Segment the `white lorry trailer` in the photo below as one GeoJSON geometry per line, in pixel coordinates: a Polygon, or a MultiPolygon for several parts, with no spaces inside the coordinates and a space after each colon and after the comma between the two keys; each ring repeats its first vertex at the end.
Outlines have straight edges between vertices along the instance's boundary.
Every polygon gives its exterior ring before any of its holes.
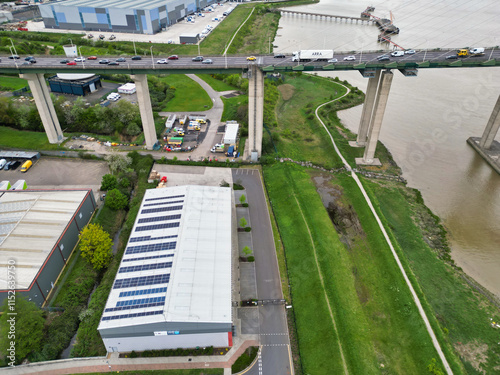
{"type": "Polygon", "coordinates": [[[334,50],[301,50],[293,52],[292,57],[292,61],[325,61],[333,58],[334,50]]]}

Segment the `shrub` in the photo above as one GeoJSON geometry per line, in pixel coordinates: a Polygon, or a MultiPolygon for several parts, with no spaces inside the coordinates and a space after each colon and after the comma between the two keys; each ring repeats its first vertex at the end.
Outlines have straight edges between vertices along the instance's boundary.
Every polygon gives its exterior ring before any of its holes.
{"type": "Polygon", "coordinates": [[[105,174],[102,178],[100,190],[105,191],[111,190],[116,188],[118,185],[118,181],[116,176],[109,174],[105,174]]]}
{"type": "Polygon", "coordinates": [[[119,190],[115,188],[108,192],[108,193],[105,200],[105,205],[110,208],[114,210],[118,210],[123,209],[128,206],[128,200],[126,195],[125,195],[119,190]]]}
{"type": "Polygon", "coordinates": [[[250,262],[254,262],[255,261],[255,257],[253,256],[249,256],[248,258],[247,256],[247,261],[250,262]]]}
{"type": "Polygon", "coordinates": [[[250,232],[251,231],[251,227],[245,227],[245,232],[250,232]]]}

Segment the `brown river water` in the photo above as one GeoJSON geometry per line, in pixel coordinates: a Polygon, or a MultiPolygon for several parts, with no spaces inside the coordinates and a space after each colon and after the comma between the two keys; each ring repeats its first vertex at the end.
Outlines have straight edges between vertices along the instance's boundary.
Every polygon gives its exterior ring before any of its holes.
{"type": "MultiPolygon", "coordinates": [[[[397,71],[394,76],[381,132],[380,139],[389,149],[402,170],[409,186],[420,190],[428,207],[441,218],[449,233],[453,259],[467,273],[500,298],[500,178],[466,142],[469,136],[481,136],[500,92],[500,67],[486,68],[420,69],[416,78],[405,77],[397,71]]],[[[369,4],[375,7],[374,16],[389,18],[392,11],[394,24],[402,30],[392,40],[407,49],[482,47],[500,46],[500,8],[495,0],[422,0],[418,1],[394,0],[367,3],[359,0],[322,0],[317,4],[290,8],[307,12],[358,17],[369,4]]],[[[393,48],[376,43],[378,32],[376,26],[325,20],[309,17],[283,15],[275,41],[275,52],[290,52],[302,49],[333,49],[337,51],[361,51],[385,49],[389,52],[393,48]]],[[[339,116],[347,127],[357,133],[362,106],[341,112],[339,116]]],[[[368,80],[356,72],[326,73],[346,80],[365,91],[368,80]]],[[[500,140],[500,133],[495,139],[500,140]]]]}

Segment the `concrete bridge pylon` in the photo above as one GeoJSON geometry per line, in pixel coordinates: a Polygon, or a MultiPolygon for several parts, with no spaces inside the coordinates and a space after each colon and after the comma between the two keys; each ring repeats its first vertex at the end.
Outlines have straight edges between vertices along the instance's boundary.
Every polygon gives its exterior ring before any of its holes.
{"type": "Polygon", "coordinates": [[[49,141],[49,143],[54,144],[59,143],[63,141],[63,133],[53,104],[50,95],[48,88],[45,81],[44,74],[37,73],[35,74],[20,74],[20,77],[27,80],[30,88],[43,125],[49,141]]]}
{"type": "Polygon", "coordinates": [[[136,85],[137,96],[145,139],[146,143],[146,149],[152,150],[154,145],[157,141],[156,132],[151,103],[147,78],[147,74],[137,74],[130,76],[136,85]]]}
{"type": "Polygon", "coordinates": [[[480,141],[479,146],[484,149],[490,149],[493,142],[497,134],[500,127],[500,96],[499,96],[488,122],[486,126],[480,141]]]}
{"type": "Polygon", "coordinates": [[[261,157],[262,151],[263,123],[264,91],[264,74],[257,66],[253,65],[248,70],[249,85],[248,90],[249,107],[248,105],[248,131],[249,135],[248,142],[250,157],[252,161],[257,161],[261,157]]]}

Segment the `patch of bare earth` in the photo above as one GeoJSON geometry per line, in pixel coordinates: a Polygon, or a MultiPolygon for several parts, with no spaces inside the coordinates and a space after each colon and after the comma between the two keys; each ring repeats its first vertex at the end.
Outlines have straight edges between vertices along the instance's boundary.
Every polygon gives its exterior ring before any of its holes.
{"type": "Polygon", "coordinates": [[[277,87],[280,92],[283,100],[286,101],[292,98],[293,95],[295,90],[295,87],[289,84],[283,84],[277,87]]]}
{"type": "Polygon", "coordinates": [[[459,342],[454,345],[456,350],[460,355],[462,357],[474,367],[478,372],[485,373],[481,368],[482,364],[487,362],[487,354],[488,346],[485,344],[475,341],[467,343],[461,343],[459,342]]]}

